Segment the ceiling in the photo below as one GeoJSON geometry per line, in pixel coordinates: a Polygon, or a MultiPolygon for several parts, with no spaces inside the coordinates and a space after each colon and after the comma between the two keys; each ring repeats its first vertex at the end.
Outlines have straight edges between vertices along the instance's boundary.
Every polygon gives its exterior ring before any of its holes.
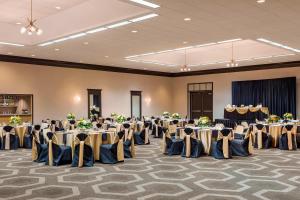
{"type": "MultiPolygon", "coordinates": [[[[184,51],[146,56],[142,59],[159,62],[170,62],[175,66],[168,66],[151,63],[129,61],[126,57],[210,43],[238,38],[243,39],[235,43],[234,53],[236,61],[244,58],[263,57],[267,58],[239,61],[239,66],[255,65],[300,60],[300,54],[283,48],[257,41],[256,38],[264,38],[300,50],[300,29],[296,28],[300,26],[300,0],[266,0],[266,3],[259,4],[254,0],[243,1],[239,0],[187,0],[148,0],[151,2],[160,5],[160,8],[151,8],[140,5],[127,0],[33,0],[34,6],[34,17],[38,19],[38,25],[45,33],[41,36],[20,35],[19,30],[22,25],[15,24],[19,22],[24,23],[29,11],[30,0],[0,0],[0,25],[5,28],[0,31],[0,42],[6,42],[22,44],[26,46],[18,47],[0,44],[0,54],[76,62],[167,72],[180,72],[180,65],[184,64],[184,51]],[[157,13],[158,17],[92,34],[82,37],[41,47],[38,44],[100,26],[144,15],[150,13],[157,13]],[[288,56],[273,56],[282,54],[295,54],[288,56]],[[184,18],[192,18],[185,22],[184,18]],[[58,5],[62,9],[55,9],[58,5]]],[[[187,51],[188,64],[201,63],[196,66],[191,66],[191,71],[198,70],[225,68],[227,63],[219,63],[231,59],[231,42],[187,51]]]]}

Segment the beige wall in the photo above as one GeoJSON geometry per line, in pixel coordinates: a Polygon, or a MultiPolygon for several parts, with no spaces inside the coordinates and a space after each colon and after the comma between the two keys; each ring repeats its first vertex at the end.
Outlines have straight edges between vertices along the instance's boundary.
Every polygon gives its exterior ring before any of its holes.
{"type": "Polygon", "coordinates": [[[297,109],[298,117],[299,119],[300,109],[300,68],[288,68],[286,69],[280,69],[264,70],[245,72],[228,73],[220,74],[216,74],[199,76],[179,77],[174,79],[172,83],[174,92],[173,109],[184,115],[188,114],[187,113],[187,84],[190,83],[213,82],[214,91],[213,94],[213,100],[214,118],[223,118],[223,112],[224,108],[227,104],[231,103],[231,81],[248,80],[265,79],[297,76],[297,109]]]}
{"type": "Polygon", "coordinates": [[[130,90],[142,90],[142,106],[144,115],[157,115],[166,110],[171,110],[172,102],[172,91],[171,78],[120,73],[104,72],[99,71],[61,68],[0,62],[0,93],[13,93],[34,94],[34,121],[39,122],[43,119],[47,118],[60,119],[64,119],[67,113],[74,112],[77,117],[87,117],[87,88],[96,89],[102,89],[102,108],[103,116],[109,116],[111,112],[116,112],[130,117],[130,90]],[[82,100],[77,103],[74,99],[75,96],[79,96],[82,100]],[[151,103],[147,103],[146,98],[151,99],[151,103]]]}
{"type": "MultiPolygon", "coordinates": [[[[103,116],[109,116],[111,112],[116,112],[130,117],[130,90],[142,90],[143,115],[158,115],[165,111],[178,112],[184,116],[187,114],[187,83],[214,82],[214,118],[222,118],[224,106],[231,102],[231,82],[239,80],[249,80],[297,76],[297,102],[300,102],[300,68],[277,69],[246,72],[229,73],[209,75],[172,78],[131,74],[75,69],[71,69],[31,65],[0,62],[0,93],[21,93],[34,95],[34,121],[39,122],[44,118],[64,119],[67,113],[74,112],[77,117],[87,117],[87,88],[96,89],[102,89],[102,108],[103,116]],[[77,103],[74,99],[75,96],[79,96],[82,100],[77,103]],[[146,99],[152,99],[148,105],[146,99]]],[[[300,106],[298,106],[297,113],[300,114],[300,106]]]]}

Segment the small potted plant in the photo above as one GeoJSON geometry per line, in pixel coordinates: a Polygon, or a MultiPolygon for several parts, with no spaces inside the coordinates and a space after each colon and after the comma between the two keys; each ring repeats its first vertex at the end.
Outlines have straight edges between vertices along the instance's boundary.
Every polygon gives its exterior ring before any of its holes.
{"type": "Polygon", "coordinates": [[[11,116],[9,120],[9,124],[13,126],[16,126],[21,125],[22,121],[21,117],[19,116],[11,116]]]}

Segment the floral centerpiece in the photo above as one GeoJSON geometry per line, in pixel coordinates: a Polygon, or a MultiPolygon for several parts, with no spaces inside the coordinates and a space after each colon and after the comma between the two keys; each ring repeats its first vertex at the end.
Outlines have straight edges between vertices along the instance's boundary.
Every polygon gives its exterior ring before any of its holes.
{"type": "Polygon", "coordinates": [[[11,116],[9,120],[9,124],[13,126],[15,126],[20,125],[22,121],[21,117],[17,116],[11,116]]]}
{"type": "Polygon", "coordinates": [[[116,122],[118,123],[122,123],[126,121],[126,120],[125,116],[121,115],[118,115],[116,118],[116,122]]]}
{"type": "Polygon", "coordinates": [[[164,112],[163,113],[163,117],[169,117],[170,115],[170,113],[166,111],[164,112]]]}
{"type": "Polygon", "coordinates": [[[74,114],[73,113],[69,113],[66,118],[67,118],[68,121],[75,120],[76,118],[74,114]]]}
{"type": "Polygon", "coordinates": [[[268,119],[267,118],[268,123],[277,123],[280,119],[281,118],[276,115],[270,115],[268,119]]]}
{"type": "Polygon", "coordinates": [[[201,117],[200,117],[198,122],[198,126],[201,127],[205,127],[209,126],[211,121],[210,121],[209,117],[205,116],[201,117]]]}
{"type": "Polygon", "coordinates": [[[173,119],[180,119],[182,117],[177,113],[173,113],[172,116],[173,119]]]}
{"type": "Polygon", "coordinates": [[[111,117],[114,118],[116,118],[118,116],[117,113],[113,112],[112,114],[111,112],[111,117]]]}
{"type": "Polygon", "coordinates": [[[81,129],[89,129],[93,127],[92,123],[88,120],[81,119],[81,121],[80,119],[77,125],[78,128],[81,129]]]}
{"type": "Polygon", "coordinates": [[[284,119],[287,120],[293,120],[293,114],[291,113],[285,113],[283,116],[284,119]]]}

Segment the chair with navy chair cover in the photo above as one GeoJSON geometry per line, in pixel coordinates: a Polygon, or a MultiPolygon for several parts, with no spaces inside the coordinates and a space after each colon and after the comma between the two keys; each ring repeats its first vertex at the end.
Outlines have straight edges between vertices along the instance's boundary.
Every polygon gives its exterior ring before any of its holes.
{"type": "Polygon", "coordinates": [[[189,128],[185,128],[184,130],[183,143],[184,143],[182,153],[180,156],[190,158],[188,157],[195,158],[199,157],[204,154],[204,147],[201,141],[197,139],[193,129],[189,128]]]}
{"type": "Polygon", "coordinates": [[[217,141],[213,141],[212,144],[212,149],[211,154],[214,158],[219,159],[228,159],[232,158],[231,146],[231,142],[233,138],[232,134],[232,130],[228,128],[221,129],[223,130],[218,131],[217,141]]]}
{"type": "Polygon", "coordinates": [[[26,149],[31,149],[32,147],[32,142],[33,138],[32,134],[33,130],[32,126],[28,126],[26,130],[26,132],[24,136],[23,147],[26,149]]]}
{"type": "Polygon", "coordinates": [[[260,149],[267,149],[271,147],[272,145],[272,136],[269,134],[267,132],[266,126],[262,124],[257,124],[256,126],[256,130],[254,134],[254,147],[260,149]]]}
{"type": "Polygon", "coordinates": [[[70,120],[69,123],[69,128],[67,129],[71,130],[73,130],[77,127],[75,127],[76,121],[74,120],[70,120]]]}
{"type": "Polygon", "coordinates": [[[253,154],[253,138],[252,131],[248,130],[244,135],[242,138],[235,138],[231,141],[231,145],[232,155],[235,156],[248,156],[253,154]]]}
{"type": "Polygon", "coordinates": [[[150,144],[149,135],[149,130],[150,124],[146,122],[144,123],[144,127],[142,131],[140,132],[138,132],[134,133],[134,140],[135,144],[139,145],[143,145],[150,144]]]}
{"type": "Polygon", "coordinates": [[[188,121],[188,122],[186,126],[190,127],[194,127],[195,125],[195,120],[191,119],[189,120],[188,121]]]}
{"type": "Polygon", "coordinates": [[[284,150],[295,150],[297,149],[296,132],[297,131],[295,126],[291,124],[286,124],[282,129],[279,139],[279,149],[284,150]]]}
{"type": "Polygon", "coordinates": [[[48,159],[46,162],[47,165],[52,166],[57,166],[67,164],[71,164],[72,162],[72,150],[70,146],[59,145],[58,142],[57,136],[53,133],[52,132],[48,132],[47,134],[48,140],[48,159]]]}
{"type": "Polygon", "coordinates": [[[122,129],[124,129],[124,135],[123,140],[124,142],[127,138],[129,134],[129,133],[131,129],[132,131],[131,126],[129,123],[125,123],[122,125],[122,129]]]}
{"type": "Polygon", "coordinates": [[[15,132],[15,128],[11,126],[7,125],[8,126],[4,126],[2,132],[2,149],[7,150],[16,150],[19,146],[19,138],[17,134],[15,132]]]}
{"type": "Polygon", "coordinates": [[[60,130],[58,126],[57,128],[57,121],[53,120],[51,120],[50,129],[50,131],[54,133],[55,132],[60,130]]]}
{"type": "Polygon", "coordinates": [[[73,154],[72,167],[92,167],[94,164],[94,160],[93,149],[91,143],[91,139],[89,135],[84,133],[80,133],[76,135],[74,145],[73,154]]]}
{"type": "Polygon", "coordinates": [[[32,160],[39,163],[46,162],[47,162],[48,158],[48,148],[47,144],[42,144],[40,141],[39,133],[40,132],[36,131],[31,135],[33,136],[32,147],[32,160]]]}
{"type": "Polygon", "coordinates": [[[180,155],[182,153],[183,147],[184,144],[182,139],[178,139],[172,138],[169,132],[169,130],[167,130],[167,131],[163,133],[162,150],[163,153],[170,156],[175,155],[180,155]]]}
{"type": "Polygon", "coordinates": [[[133,131],[134,130],[130,129],[129,133],[125,139],[125,137],[125,130],[123,130],[124,132],[124,136],[125,140],[124,143],[124,157],[127,158],[134,158],[135,156],[135,147],[134,142],[133,131]]]}
{"type": "Polygon", "coordinates": [[[153,134],[155,138],[162,138],[163,136],[163,126],[162,128],[159,124],[159,120],[155,120],[154,123],[152,131],[152,136],[153,134]]]}
{"type": "Polygon", "coordinates": [[[119,131],[115,137],[113,144],[102,144],[100,147],[100,162],[104,163],[105,164],[113,164],[124,161],[124,150],[123,139],[125,132],[123,131],[119,131]]]}

